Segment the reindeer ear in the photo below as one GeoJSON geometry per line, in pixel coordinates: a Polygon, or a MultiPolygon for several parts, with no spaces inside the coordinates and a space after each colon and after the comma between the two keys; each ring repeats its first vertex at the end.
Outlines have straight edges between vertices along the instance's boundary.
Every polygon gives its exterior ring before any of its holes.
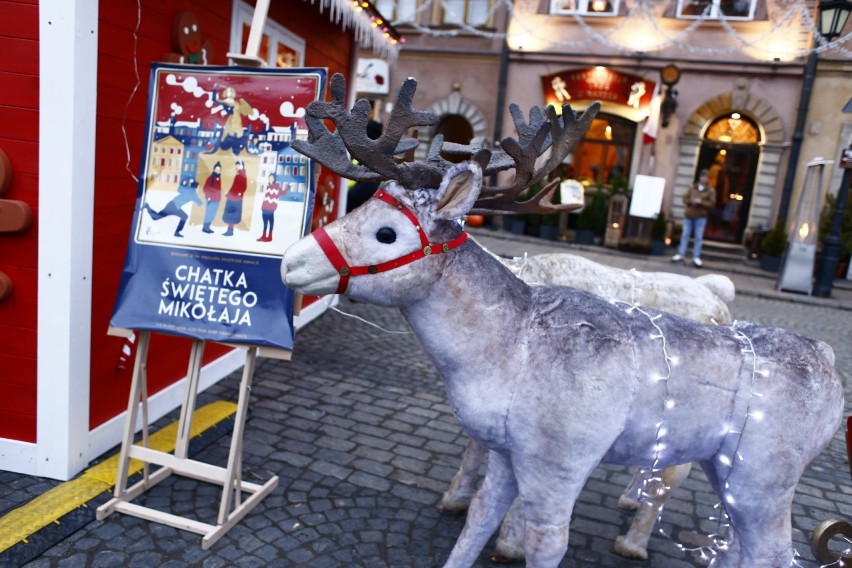
{"type": "Polygon", "coordinates": [[[434,218],[447,220],[460,218],[467,214],[473,206],[480,192],[482,181],[482,170],[477,162],[463,162],[452,167],[445,174],[437,191],[434,218]]]}

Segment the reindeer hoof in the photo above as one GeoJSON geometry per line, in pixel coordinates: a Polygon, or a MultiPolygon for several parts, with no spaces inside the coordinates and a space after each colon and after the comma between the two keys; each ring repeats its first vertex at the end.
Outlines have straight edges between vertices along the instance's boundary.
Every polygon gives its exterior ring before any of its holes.
{"type": "Polygon", "coordinates": [[[519,562],[523,562],[524,557],[516,558],[505,556],[499,553],[495,552],[490,557],[491,562],[497,564],[509,564],[519,562]]]}
{"type": "Polygon", "coordinates": [[[613,552],[623,557],[631,559],[647,560],[648,556],[647,549],[643,547],[634,544],[627,541],[624,536],[618,536],[613,547],[613,552]]]}
{"type": "Polygon", "coordinates": [[[618,498],[617,506],[621,509],[633,511],[638,510],[640,504],[638,500],[627,496],[623,494],[618,498]]]}
{"type": "Polygon", "coordinates": [[[454,500],[444,498],[437,506],[438,511],[444,514],[453,515],[461,515],[465,514],[469,505],[469,500],[454,500]]]}

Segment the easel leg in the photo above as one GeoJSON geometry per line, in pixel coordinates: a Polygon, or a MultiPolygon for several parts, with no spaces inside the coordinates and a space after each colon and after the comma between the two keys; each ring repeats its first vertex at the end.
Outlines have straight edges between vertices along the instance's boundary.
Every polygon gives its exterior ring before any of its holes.
{"type": "Polygon", "coordinates": [[[126,489],[130,458],[129,450],[133,443],[140,401],[143,406],[143,431],[147,437],[147,388],[147,356],[150,339],[150,331],[141,331],[138,335],[138,344],[131,384],[128,407],[128,415],[125,421],[125,430],[122,442],[121,457],[119,461],[114,495],[117,497],[122,495],[126,489]]]}
{"type": "Polygon", "coordinates": [[[193,340],[187,374],[187,382],[184,401],[182,406],[174,455],[180,458],[187,458],[191,435],[192,419],[195,408],[201,366],[205,344],[203,340],[193,340]]]}
{"type": "Polygon", "coordinates": [[[242,444],[252,380],[256,363],[257,351],[256,347],[250,347],[247,351],[245,364],[241,381],[237,407],[226,475],[226,482],[223,488],[223,494],[218,519],[220,525],[225,523],[230,513],[233,498],[235,506],[239,506],[241,502],[242,470],[242,444]]]}

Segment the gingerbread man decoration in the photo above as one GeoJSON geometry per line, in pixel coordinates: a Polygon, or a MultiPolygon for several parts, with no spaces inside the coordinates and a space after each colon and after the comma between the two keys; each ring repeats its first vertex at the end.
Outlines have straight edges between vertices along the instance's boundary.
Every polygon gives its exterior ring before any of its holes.
{"type": "Polygon", "coordinates": [[[212,62],[212,45],[208,40],[203,42],[196,15],[191,12],[180,12],[175,15],[172,34],[174,53],[168,53],[164,55],[164,61],[173,63],[206,65],[212,62]]]}
{"type": "MultiPolygon", "coordinates": [[[[33,219],[32,209],[27,203],[19,200],[12,200],[3,198],[11,185],[13,173],[11,163],[7,155],[0,148],[0,234],[7,233],[18,233],[26,231],[32,225],[33,219]]],[[[11,278],[0,270],[0,302],[12,294],[14,287],[11,278]]]]}

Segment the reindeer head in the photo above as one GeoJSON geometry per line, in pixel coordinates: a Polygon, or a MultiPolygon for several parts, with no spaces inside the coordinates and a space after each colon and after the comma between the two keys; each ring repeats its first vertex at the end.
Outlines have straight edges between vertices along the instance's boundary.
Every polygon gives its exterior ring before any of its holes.
{"type": "Polygon", "coordinates": [[[410,128],[435,125],[437,116],[410,107],[417,81],[409,79],[402,85],[390,118],[380,138],[372,141],[366,134],[370,103],[360,99],[349,112],[344,104],[345,82],[339,73],[331,81],[332,101],[311,103],[308,108],[309,141],[294,141],[292,147],[338,174],[353,180],[386,182],[367,203],[295,244],[286,251],[282,265],[282,278],[289,287],[307,294],[347,293],[354,298],[382,305],[405,305],[428,293],[429,284],[439,277],[451,251],[465,243],[467,237],[458,221],[471,212],[489,214],[542,213],[574,209],[550,203],[559,180],[553,180],[526,202],[515,199],[526,188],[545,179],[571,151],[587,129],[599,107],[595,103],[578,118],[569,105],[563,105],[561,118],[551,106],[544,112],[534,106],[527,124],[517,105],[509,105],[520,138],[503,138],[500,151],[491,151],[481,139],[474,139],[467,145],[444,143],[440,134],[433,139],[425,163],[398,162],[394,157],[416,147],[417,139],[403,137],[410,128]],[[484,185],[484,177],[514,168],[514,179],[507,185],[484,185]],[[456,165],[441,157],[442,152],[467,159],[456,165]],[[338,126],[334,134],[327,129],[323,120],[330,119],[338,126]],[[392,270],[393,277],[383,274],[392,270]],[[360,163],[352,163],[350,155],[360,163]]]}

